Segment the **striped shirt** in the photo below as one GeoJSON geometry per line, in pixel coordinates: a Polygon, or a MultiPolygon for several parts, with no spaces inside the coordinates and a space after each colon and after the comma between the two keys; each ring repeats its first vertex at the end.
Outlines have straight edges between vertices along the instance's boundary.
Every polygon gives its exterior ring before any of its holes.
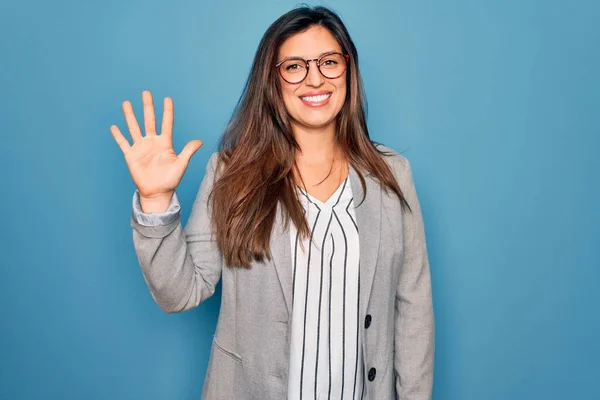
{"type": "Polygon", "coordinates": [[[360,399],[363,391],[363,372],[361,338],[358,316],[359,292],[359,238],[354,209],[354,202],[349,178],[346,178],[325,204],[298,187],[298,195],[304,207],[304,213],[311,230],[311,239],[301,240],[293,223],[290,230],[293,276],[293,305],[288,400],[345,399],[360,399]]]}

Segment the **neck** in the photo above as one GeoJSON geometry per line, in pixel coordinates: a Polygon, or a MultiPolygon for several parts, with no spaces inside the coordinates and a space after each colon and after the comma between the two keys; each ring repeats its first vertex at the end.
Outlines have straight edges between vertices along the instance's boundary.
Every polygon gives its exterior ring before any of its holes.
{"type": "Polygon", "coordinates": [[[295,163],[294,178],[298,184],[302,186],[319,184],[328,179],[338,185],[343,180],[347,173],[346,159],[337,142],[335,133],[336,131],[334,123],[321,129],[307,129],[303,127],[294,126],[294,135],[297,142],[300,147],[300,151],[296,151],[295,156],[295,163]]]}
{"type": "Polygon", "coordinates": [[[317,164],[325,162],[330,162],[333,157],[338,154],[338,146],[336,142],[335,134],[336,128],[334,122],[322,128],[315,128],[313,129],[294,125],[293,130],[294,136],[300,147],[300,151],[296,152],[295,160],[299,164],[317,164]]]}

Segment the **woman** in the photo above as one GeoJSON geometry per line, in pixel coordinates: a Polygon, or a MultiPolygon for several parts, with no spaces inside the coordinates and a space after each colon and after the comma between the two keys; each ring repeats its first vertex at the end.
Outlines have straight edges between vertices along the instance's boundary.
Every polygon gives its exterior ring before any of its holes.
{"type": "Polygon", "coordinates": [[[142,271],[155,302],[167,313],[188,311],[213,294],[218,280],[223,278],[221,308],[202,396],[207,399],[430,399],[433,375],[434,329],[429,269],[422,217],[408,161],[398,153],[370,141],[366,125],[364,97],[358,66],[357,50],[338,15],[324,7],[301,7],[282,16],[270,26],[260,42],[244,92],[222,139],[219,151],[211,157],[185,229],[180,222],[180,205],[175,191],[192,155],[202,144],[198,140],[188,143],[178,157],[172,149],[173,103],[166,97],[161,135],[157,135],[151,94],[143,92],[145,134],[143,138],[129,102],[124,102],[124,112],[134,143],[132,147],[114,125],[110,129],[123,152],[137,189],[133,201],[133,240],[142,271]]]}

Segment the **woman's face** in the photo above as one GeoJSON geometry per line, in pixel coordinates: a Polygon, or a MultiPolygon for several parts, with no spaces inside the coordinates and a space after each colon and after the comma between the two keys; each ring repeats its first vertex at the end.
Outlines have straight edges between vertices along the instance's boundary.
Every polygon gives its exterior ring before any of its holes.
{"type": "MultiPolygon", "coordinates": [[[[292,120],[292,125],[310,130],[325,128],[335,123],[335,118],[343,106],[346,96],[346,78],[347,70],[339,77],[332,79],[324,77],[319,71],[315,61],[311,61],[307,76],[302,82],[294,84],[288,83],[279,75],[284,103],[287,110],[292,120]]],[[[307,30],[290,37],[281,45],[278,54],[278,61],[291,57],[300,57],[306,59],[318,59],[322,54],[334,51],[342,53],[341,47],[330,31],[321,26],[313,26],[307,30]]]]}

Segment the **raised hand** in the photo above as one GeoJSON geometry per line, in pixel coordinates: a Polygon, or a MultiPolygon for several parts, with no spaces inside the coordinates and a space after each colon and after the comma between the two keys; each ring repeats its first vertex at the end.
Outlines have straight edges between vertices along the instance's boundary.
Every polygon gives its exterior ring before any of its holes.
{"type": "Polygon", "coordinates": [[[127,140],[116,125],[111,125],[110,130],[115,140],[123,152],[131,176],[140,194],[140,198],[148,203],[155,199],[170,199],[175,189],[181,180],[191,157],[202,145],[201,140],[193,140],[187,143],[179,155],[174,152],[172,141],[172,134],[174,109],[172,100],[168,96],[164,100],[164,109],[160,136],[156,132],[156,122],[152,97],[150,91],[144,91],[142,95],[145,133],[143,137],[129,100],[125,101],[122,105],[129,131],[134,143],[130,146],[127,140]]]}

